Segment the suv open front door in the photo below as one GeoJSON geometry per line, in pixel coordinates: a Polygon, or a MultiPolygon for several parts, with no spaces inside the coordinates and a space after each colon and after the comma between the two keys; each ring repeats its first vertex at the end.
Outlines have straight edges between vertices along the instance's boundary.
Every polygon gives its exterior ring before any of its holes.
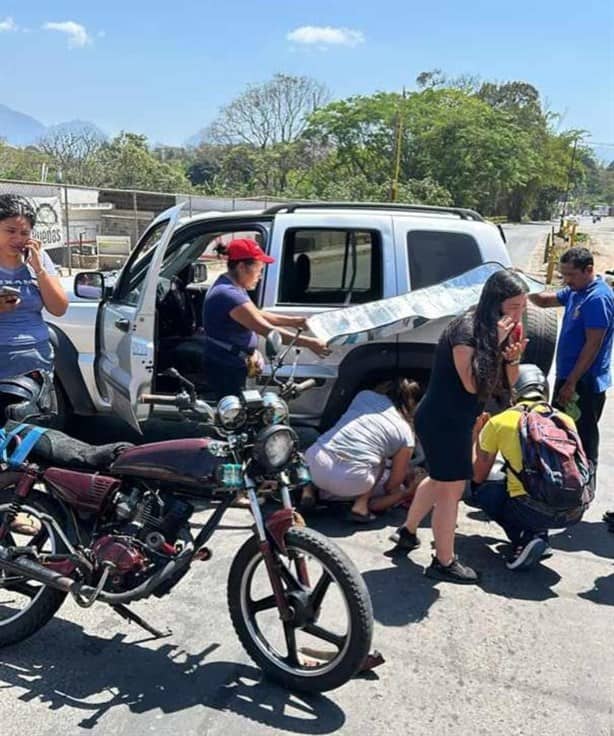
{"type": "Polygon", "coordinates": [[[156,294],[158,280],[165,253],[174,232],[183,204],[164,211],[154,220],[139,242],[135,250],[123,269],[111,298],[100,306],[97,325],[98,337],[98,346],[96,365],[96,375],[100,390],[109,400],[115,413],[140,432],[139,422],[148,418],[151,406],[139,403],[139,396],[151,390],[155,356],[156,294]]]}

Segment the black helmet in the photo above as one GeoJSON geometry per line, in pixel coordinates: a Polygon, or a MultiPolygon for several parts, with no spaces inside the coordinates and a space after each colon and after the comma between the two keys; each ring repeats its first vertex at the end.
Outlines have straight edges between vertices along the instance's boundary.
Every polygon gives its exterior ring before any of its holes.
{"type": "Polygon", "coordinates": [[[51,374],[44,371],[39,371],[42,380],[38,381],[30,375],[23,375],[0,380],[0,400],[5,406],[5,418],[17,421],[25,421],[38,418],[43,414],[56,411],[52,380],[51,374]]]}
{"type": "Polygon", "coordinates": [[[519,376],[514,386],[517,396],[520,398],[526,397],[531,394],[538,394],[543,398],[547,398],[548,392],[548,386],[546,377],[540,368],[534,364],[521,364],[519,370],[519,376]]]}

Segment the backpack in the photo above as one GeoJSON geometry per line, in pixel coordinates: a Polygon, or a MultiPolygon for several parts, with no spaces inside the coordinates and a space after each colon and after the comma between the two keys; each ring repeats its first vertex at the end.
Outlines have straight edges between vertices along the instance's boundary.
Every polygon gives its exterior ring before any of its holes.
{"type": "Polygon", "coordinates": [[[510,470],[522,484],[531,501],[532,505],[544,514],[577,520],[593,499],[594,495],[589,464],[577,432],[562,419],[561,415],[545,401],[531,406],[515,407],[521,413],[518,429],[522,455],[522,470],[518,473],[506,463],[510,470]],[[542,407],[542,411],[536,411],[537,407],[542,407]]]}

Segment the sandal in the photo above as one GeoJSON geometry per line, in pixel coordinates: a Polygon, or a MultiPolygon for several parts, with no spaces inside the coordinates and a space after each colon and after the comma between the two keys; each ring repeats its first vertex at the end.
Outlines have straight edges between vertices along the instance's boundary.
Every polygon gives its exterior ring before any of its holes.
{"type": "Polygon", "coordinates": [[[351,510],[348,514],[348,520],[354,523],[359,524],[367,524],[372,522],[376,520],[377,516],[370,512],[367,514],[362,514],[351,510]]]}

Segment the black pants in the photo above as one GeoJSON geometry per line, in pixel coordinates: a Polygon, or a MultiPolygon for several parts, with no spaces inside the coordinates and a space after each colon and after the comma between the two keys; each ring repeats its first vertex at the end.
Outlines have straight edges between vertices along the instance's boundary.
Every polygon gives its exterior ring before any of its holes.
{"type": "Polygon", "coordinates": [[[231,366],[211,359],[207,356],[204,361],[206,383],[209,390],[215,393],[217,400],[228,395],[239,395],[245,387],[247,376],[247,366],[231,366]]]}
{"type": "Polygon", "coordinates": [[[549,514],[545,514],[537,510],[527,502],[525,496],[511,498],[507,492],[507,480],[493,480],[478,484],[471,484],[467,499],[469,503],[482,509],[490,518],[501,526],[514,546],[526,544],[532,537],[541,536],[547,539],[549,529],[566,528],[573,523],[549,514]]]}
{"type": "MultiPolygon", "coordinates": [[[[598,423],[601,417],[605,402],[606,392],[595,393],[587,379],[583,378],[577,383],[576,390],[579,397],[578,404],[581,414],[576,426],[586,454],[596,470],[599,452],[599,432],[598,423]]],[[[563,411],[565,408],[556,403],[556,397],[561,386],[565,383],[564,379],[556,379],[554,391],[554,407],[563,411]]]]}

